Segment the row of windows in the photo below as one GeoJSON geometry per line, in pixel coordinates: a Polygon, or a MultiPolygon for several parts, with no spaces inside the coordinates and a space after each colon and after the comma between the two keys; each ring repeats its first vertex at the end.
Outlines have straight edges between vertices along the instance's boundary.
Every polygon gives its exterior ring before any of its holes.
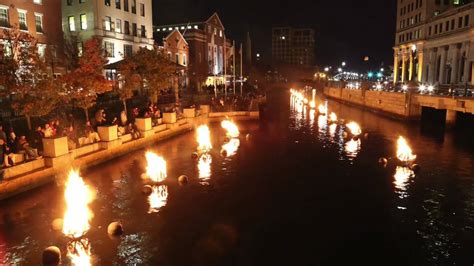
{"type": "MultiPolygon", "coordinates": [[[[444,23],[440,23],[433,26],[429,26],[428,30],[428,34],[429,36],[439,34],[450,31],[454,30],[456,27],[456,19],[453,19],[449,20],[444,23]]],[[[457,19],[457,28],[460,28],[469,26],[469,15],[465,15],[463,18],[462,16],[457,19]]]]}
{"type": "Polygon", "coordinates": [[[399,35],[399,40],[398,38],[399,43],[410,41],[418,39],[422,38],[421,37],[421,29],[419,29],[414,31],[405,33],[399,35]]]}
{"type": "Polygon", "coordinates": [[[400,29],[402,29],[418,23],[421,22],[421,13],[420,13],[415,16],[406,19],[402,19],[400,22],[400,29]]]}
{"type": "MultiPolygon", "coordinates": [[[[129,11],[129,0],[123,0],[123,5],[123,10],[127,12],[129,11]]],[[[131,8],[131,12],[134,14],[136,14],[136,0],[130,0],[132,1],[131,8]]],[[[144,17],[145,15],[145,7],[144,3],[140,3],[140,15],[144,17]]],[[[112,0],[113,1],[115,2],[115,5],[116,9],[121,9],[122,1],[122,0],[112,0]]],[[[111,0],[107,0],[104,0],[104,4],[107,6],[111,6],[111,0]]],[[[83,1],[85,0],[81,0],[83,1]]]]}
{"type": "MultiPolygon", "coordinates": [[[[177,53],[175,55],[175,62],[176,64],[180,64],[184,66],[186,66],[187,62],[186,54],[182,54],[181,56],[182,60],[182,63],[179,62],[181,62],[180,59],[180,55],[181,54],[177,53]]],[[[170,51],[168,54],[168,58],[171,62],[172,60],[172,55],[170,51]]]]}
{"type": "MultiPolygon", "coordinates": [[[[10,27],[9,10],[9,8],[4,6],[0,6],[0,27],[10,27]]],[[[19,23],[19,27],[21,30],[28,31],[29,26],[27,20],[27,10],[17,9],[18,13],[19,23]]],[[[43,14],[35,12],[34,11],[35,23],[35,28],[37,33],[43,33],[43,14]]]]}
{"type": "Polygon", "coordinates": [[[415,10],[421,7],[422,7],[422,0],[415,0],[417,1],[413,2],[412,3],[405,6],[400,9],[400,16],[402,16],[415,10]]]}
{"type": "MultiPolygon", "coordinates": [[[[132,32],[130,32],[130,22],[125,20],[122,28],[122,20],[117,18],[115,22],[116,23],[112,22],[112,17],[106,16],[103,22],[103,29],[107,31],[114,31],[117,33],[123,33],[129,35],[138,36],[138,31],[136,23],[132,23],[132,32]]],[[[80,22],[80,30],[87,30],[88,26],[87,21],[87,14],[80,14],[79,18],[80,22]]],[[[76,31],[76,25],[74,16],[69,16],[68,19],[69,31],[73,32],[76,31]]],[[[143,25],[141,25],[140,34],[141,37],[146,38],[146,27],[143,25]]]]}

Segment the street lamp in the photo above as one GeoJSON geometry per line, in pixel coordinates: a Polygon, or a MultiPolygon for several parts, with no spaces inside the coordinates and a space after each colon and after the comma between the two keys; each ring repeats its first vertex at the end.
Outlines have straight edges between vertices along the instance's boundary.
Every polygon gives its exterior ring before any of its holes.
{"type": "Polygon", "coordinates": [[[329,71],[329,67],[325,67],[324,71],[327,72],[329,71]]]}
{"type": "Polygon", "coordinates": [[[342,72],[342,68],[338,68],[338,72],[342,72]]]}
{"type": "Polygon", "coordinates": [[[341,64],[343,67],[346,66],[346,62],[342,62],[342,64],[341,64]]]}

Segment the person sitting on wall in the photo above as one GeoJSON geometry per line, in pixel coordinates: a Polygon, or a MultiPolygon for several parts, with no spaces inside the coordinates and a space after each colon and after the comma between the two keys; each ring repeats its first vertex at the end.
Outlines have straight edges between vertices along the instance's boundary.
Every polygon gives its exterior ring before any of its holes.
{"type": "Polygon", "coordinates": [[[2,139],[6,144],[7,140],[7,136],[6,133],[3,128],[3,125],[0,125],[0,139],[2,139]]]}
{"type": "Polygon", "coordinates": [[[0,139],[0,169],[2,166],[7,167],[14,166],[14,162],[13,158],[14,158],[13,154],[10,149],[7,145],[5,141],[2,139],[0,139]]]}
{"type": "Polygon", "coordinates": [[[91,125],[90,121],[87,121],[86,123],[85,134],[84,134],[87,140],[87,143],[84,144],[91,144],[96,142],[100,142],[100,138],[99,135],[94,129],[91,125]]]}
{"type": "Polygon", "coordinates": [[[7,145],[12,153],[16,153],[17,152],[16,147],[17,149],[17,143],[18,141],[15,133],[12,128],[10,130],[7,141],[7,145]]]}
{"type": "Polygon", "coordinates": [[[38,158],[39,157],[37,151],[31,147],[27,140],[26,141],[26,136],[22,135],[18,140],[17,145],[17,152],[25,154],[27,158],[25,159],[29,160],[33,160],[38,158]]]}
{"type": "Polygon", "coordinates": [[[68,141],[68,146],[69,150],[73,150],[76,149],[77,145],[77,139],[76,130],[72,127],[74,126],[70,126],[65,132],[64,135],[67,137],[68,141]]]}
{"type": "Polygon", "coordinates": [[[132,138],[133,139],[137,139],[141,138],[141,134],[138,129],[136,125],[131,123],[129,123],[127,129],[126,133],[131,134],[132,138]]]}
{"type": "Polygon", "coordinates": [[[44,138],[51,138],[54,136],[54,132],[53,129],[49,123],[47,123],[46,122],[45,127],[43,131],[44,138]]]}
{"type": "Polygon", "coordinates": [[[42,152],[43,150],[43,144],[42,140],[44,137],[44,133],[41,126],[38,126],[34,132],[33,133],[31,138],[32,142],[32,147],[36,148],[39,152],[42,152]]]}

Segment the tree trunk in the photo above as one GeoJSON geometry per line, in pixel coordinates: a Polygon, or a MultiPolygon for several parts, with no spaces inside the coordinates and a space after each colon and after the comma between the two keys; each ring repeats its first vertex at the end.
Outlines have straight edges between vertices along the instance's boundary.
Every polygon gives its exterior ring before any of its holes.
{"type": "Polygon", "coordinates": [[[179,86],[178,79],[175,79],[175,83],[173,87],[174,87],[175,100],[176,104],[179,104],[179,86]]]}
{"type": "Polygon", "coordinates": [[[127,104],[125,99],[121,102],[123,102],[123,105],[125,113],[128,114],[127,109],[127,104]]]}
{"type": "Polygon", "coordinates": [[[32,127],[31,122],[31,117],[29,115],[25,115],[25,116],[27,123],[28,128],[31,132],[32,127]]]}
{"type": "Polygon", "coordinates": [[[83,108],[83,109],[85,113],[86,121],[90,121],[89,118],[88,108],[83,108]]]}

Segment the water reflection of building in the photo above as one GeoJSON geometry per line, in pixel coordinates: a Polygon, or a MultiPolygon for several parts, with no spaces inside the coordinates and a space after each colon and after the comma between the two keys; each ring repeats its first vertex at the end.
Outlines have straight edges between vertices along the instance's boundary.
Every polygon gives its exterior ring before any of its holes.
{"type": "Polygon", "coordinates": [[[472,66],[474,58],[471,29],[474,13],[474,3],[466,4],[472,1],[442,1],[398,0],[396,38],[394,50],[394,82],[418,81],[433,84],[459,84],[472,83],[472,66]]]}

